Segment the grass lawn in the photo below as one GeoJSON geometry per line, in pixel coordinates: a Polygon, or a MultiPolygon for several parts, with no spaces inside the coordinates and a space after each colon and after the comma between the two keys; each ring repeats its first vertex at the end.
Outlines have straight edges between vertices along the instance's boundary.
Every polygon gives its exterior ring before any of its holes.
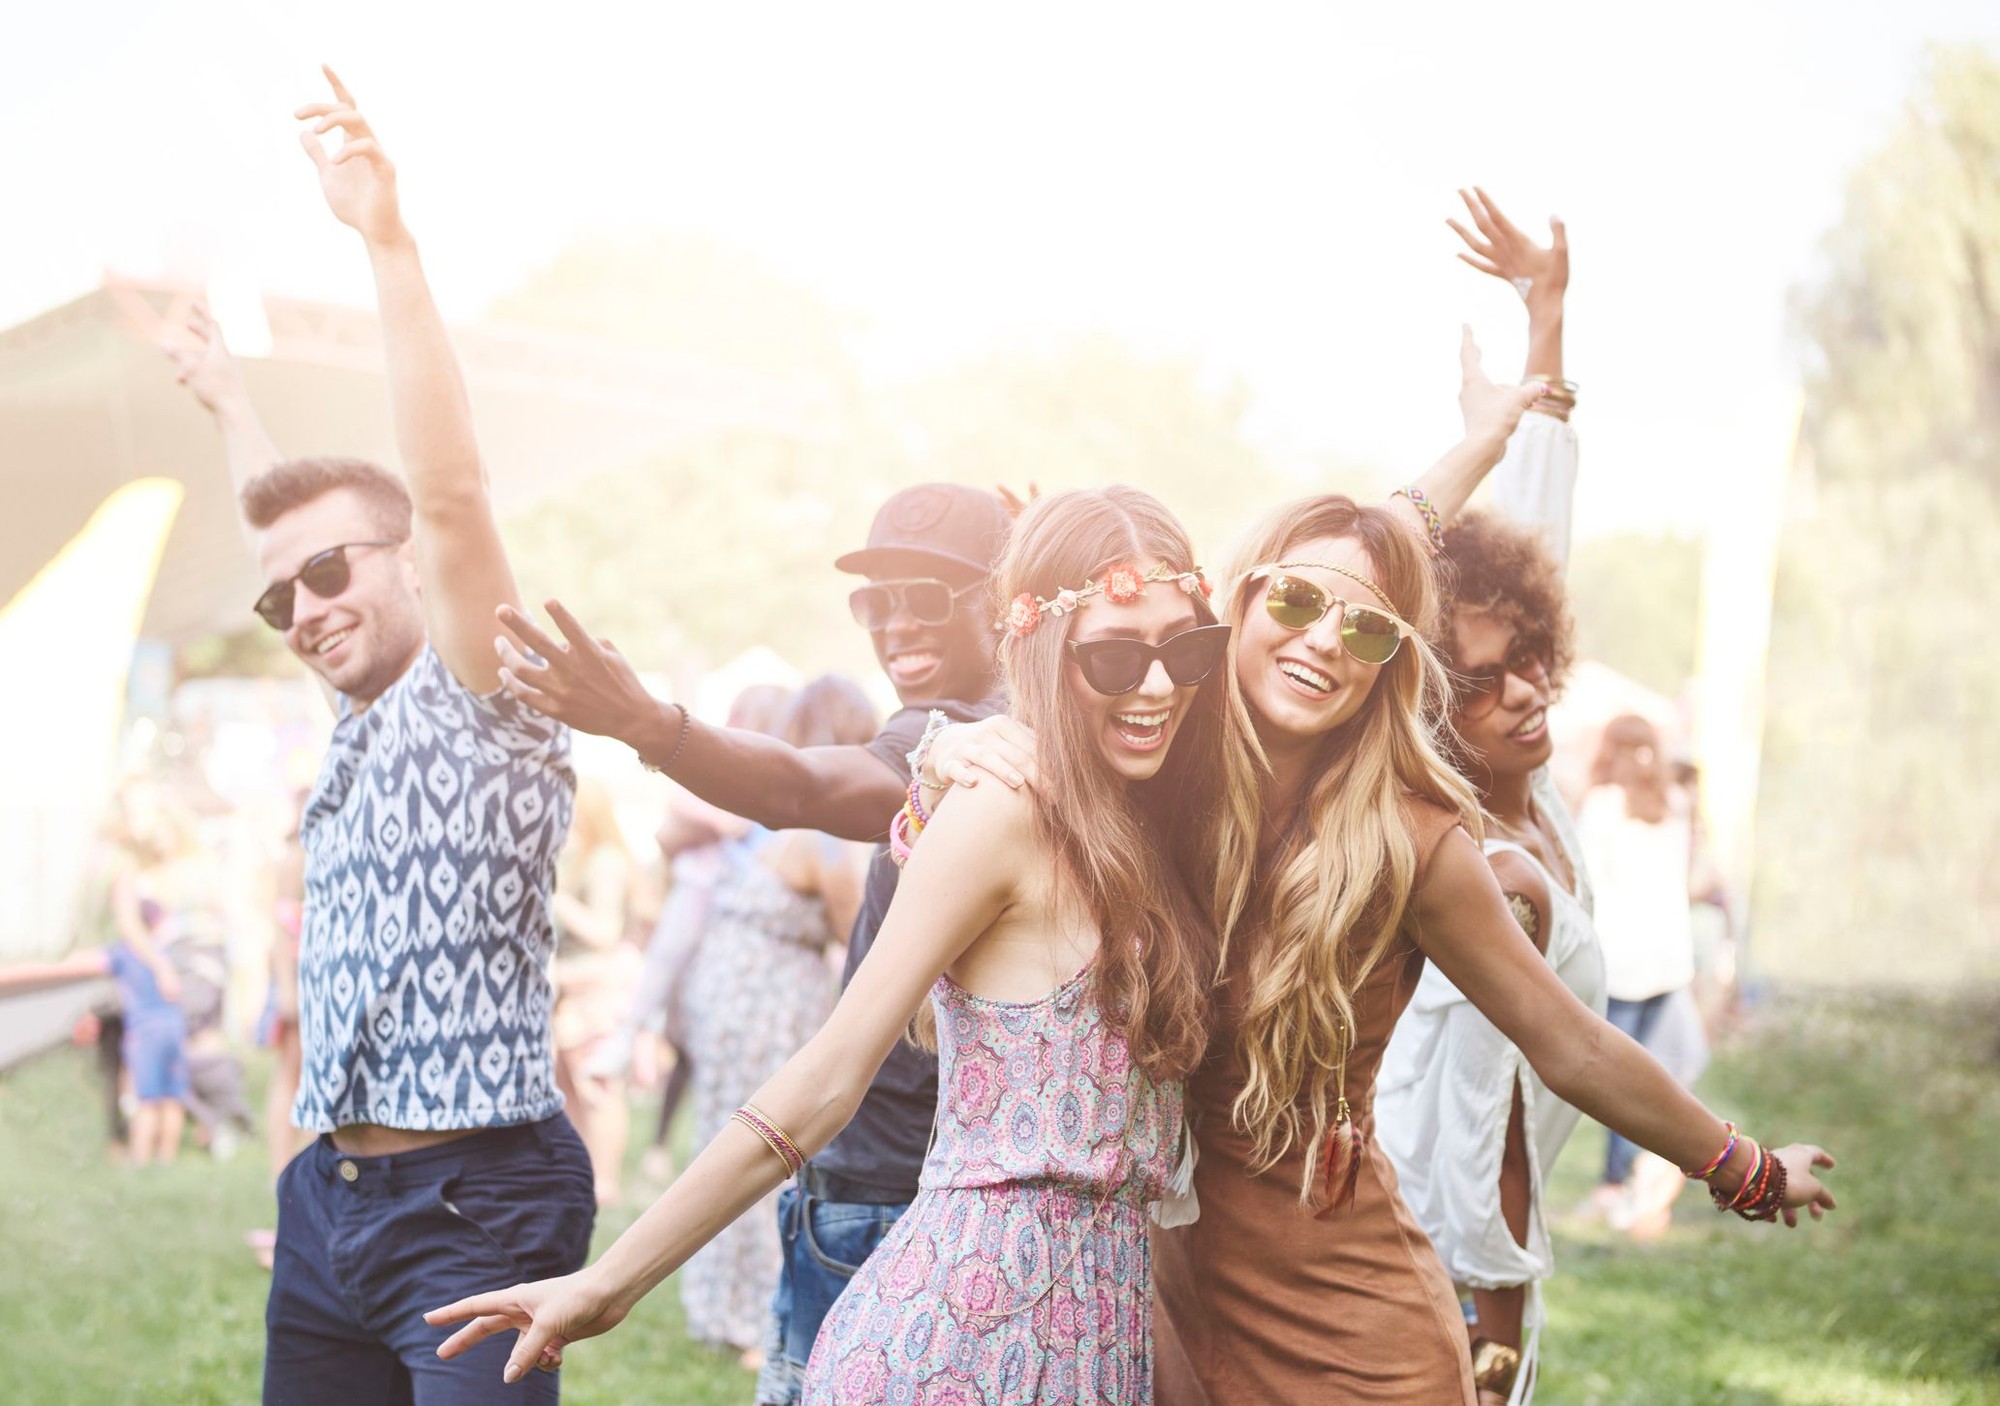
{"type": "MultiPolygon", "coordinates": [[[[1560,1230],[1540,1401],[1556,1406],[1619,1403],[1808,1403],[1841,1406],[2000,1403],[2000,1036],[1993,1009],[1881,1002],[1783,1006],[1718,1058],[1702,1089],[1713,1105],[1757,1133],[1820,1139],[1842,1158],[1834,1180],[1843,1208],[1825,1224],[1793,1232],[1718,1217],[1690,1192],[1664,1242],[1638,1248],[1590,1227],[1560,1230]]],[[[98,1094],[82,1055],[62,1050],[0,1077],[0,1334],[12,1347],[1,1399],[9,1403],[243,1403],[257,1400],[264,1279],[240,1235],[273,1219],[262,1156],[255,1146],[220,1166],[193,1150],[176,1166],[144,1173],[111,1164],[102,1154],[98,1094]]],[[[620,1403],[748,1403],[750,1379],[728,1359],[683,1339],[676,1295],[669,1285],[611,1337],[578,1346],[565,1370],[565,1401],[580,1406],[620,1403]]],[[[1601,1153],[1601,1133],[1586,1123],[1565,1156],[1551,1200],[1560,1209],[1583,1201],[1601,1153]]],[[[600,1247],[636,1214],[628,1209],[600,1218],[600,1247]]]]}

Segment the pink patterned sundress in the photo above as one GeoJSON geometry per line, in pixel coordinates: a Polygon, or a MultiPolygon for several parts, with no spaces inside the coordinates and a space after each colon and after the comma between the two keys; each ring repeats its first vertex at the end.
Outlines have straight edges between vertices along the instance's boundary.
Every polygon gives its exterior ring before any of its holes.
{"type": "Polygon", "coordinates": [[[1087,967],[1040,1001],[1006,1002],[975,997],[942,977],[931,992],[938,1025],[940,1098],[934,1137],[915,1201],[835,1303],[818,1338],[804,1382],[807,1406],[1016,1406],[1016,1402],[1119,1406],[1152,1401],[1152,1278],[1146,1207],[1163,1196],[1182,1147],[1181,1085],[1155,1083],[1133,1066],[1125,1040],[1102,1022],[1087,967]]]}

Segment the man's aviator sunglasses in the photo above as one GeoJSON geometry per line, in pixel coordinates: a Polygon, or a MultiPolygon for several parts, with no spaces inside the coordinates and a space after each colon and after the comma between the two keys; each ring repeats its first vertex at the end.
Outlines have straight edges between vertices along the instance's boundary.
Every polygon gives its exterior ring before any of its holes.
{"type": "Polygon", "coordinates": [[[1066,642],[1087,684],[1101,694],[1117,698],[1140,688],[1156,660],[1163,664],[1172,683],[1179,687],[1192,687],[1203,682],[1222,659],[1232,627],[1217,624],[1197,627],[1177,633],[1156,646],[1139,639],[1118,637],[1066,642]]]}
{"type": "Polygon", "coordinates": [[[401,542],[392,538],[340,544],[315,554],[291,578],[271,584],[253,605],[254,612],[272,628],[282,632],[290,629],[293,623],[297,585],[303,584],[314,596],[328,601],[346,590],[351,580],[351,569],[346,553],[365,548],[400,546],[401,542]]]}
{"type": "Polygon", "coordinates": [[[920,625],[941,626],[952,618],[958,599],[987,587],[984,580],[956,589],[937,579],[917,579],[872,582],[854,590],[849,597],[850,608],[857,623],[870,632],[885,629],[897,613],[900,603],[920,625]]]}
{"type": "Polygon", "coordinates": [[[1270,576],[1265,605],[1272,619],[1289,630],[1302,631],[1311,627],[1337,606],[1341,610],[1339,635],[1346,652],[1360,663],[1376,666],[1386,664],[1396,655],[1405,636],[1415,633],[1414,627],[1383,609],[1346,600],[1309,579],[1289,574],[1287,568],[1305,566],[1328,570],[1341,569],[1301,562],[1270,564],[1252,569],[1249,577],[1270,576]]]}

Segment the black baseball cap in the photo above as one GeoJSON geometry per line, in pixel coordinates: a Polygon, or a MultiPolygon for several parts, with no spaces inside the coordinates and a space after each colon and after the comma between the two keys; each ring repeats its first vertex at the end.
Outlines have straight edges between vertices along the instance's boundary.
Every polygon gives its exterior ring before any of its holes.
{"type": "Polygon", "coordinates": [[[880,578],[938,577],[967,583],[987,576],[999,557],[1012,526],[1012,516],[997,493],[956,484],[930,483],[903,489],[891,496],[876,513],[865,548],[840,556],[835,563],[837,570],[880,578]]]}

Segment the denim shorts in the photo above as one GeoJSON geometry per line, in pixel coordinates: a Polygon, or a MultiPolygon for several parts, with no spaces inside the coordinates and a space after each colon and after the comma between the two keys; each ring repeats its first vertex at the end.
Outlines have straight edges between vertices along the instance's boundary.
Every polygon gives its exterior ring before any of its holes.
{"type": "Polygon", "coordinates": [[[868,1204],[817,1199],[797,1181],[781,1190],[778,1210],[783,1247],[783,1260],[765,1347],[767,1360],[757,1382],[757,1406],[798,1406],[804,1372],[820,1329],[833,1304],[864,1261],[879,1246],[910,1203],[868,1204]]]}
{"type": "Polygon", "coordinates": [[[186,1098],[190,1092],[189,1069],[185,1051],[185,1027],[178,1018],[166,1021],[151,1019],[138,1023],[127,1023],[122,1039],[121,1055],[131,1075],[134,1095],[142,1101],[176,1100],[186,1098]]]}
{"type": "Polygon", "coordinates": [[[280,1178],[276,1256],[268,1305],[264,1400],[267,1406],[393,1403],[397,1406],[457,1406],[488,1402],[553,1403],[558,1399],[558,1375],[532,1371],[510,1388],[501,1379],[516,1334],[501,1333],[447,1363],[434,1350],[454,1328],[429,1327],[421,1314],[468,1295],[577,1271],[587,1259],[596,1208],[589,1156],[564,1115],[536,1123],[495,1129],[408,1153],[374,1157],[347,1157],[324,1135],[291,1161],[280,1178]]]}

